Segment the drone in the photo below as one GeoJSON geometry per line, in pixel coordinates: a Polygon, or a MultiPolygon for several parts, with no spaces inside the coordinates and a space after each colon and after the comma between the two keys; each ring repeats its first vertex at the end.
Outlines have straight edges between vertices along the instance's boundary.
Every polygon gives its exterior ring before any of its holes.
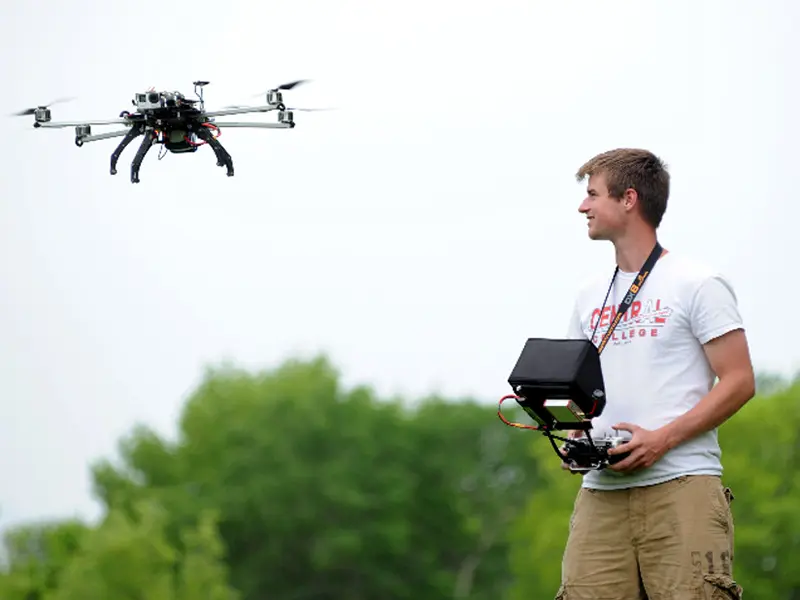
{"type": "Polygon", "coordinates": [[[206,81],[193,81],[196,99],[190,99],[180,92],[170,92],[150,90],[135,94],[132,102],[136,112],[122,111],[117,119],[76,122],[52,122],[49,105],[26,109],[12,116],[34,116],[33,128],[75,128],[75,143],[79,148],[85,143],[117,137],[123,138],[110,156],[110,175],[116,175],[118,159],[127,146],[141,136],[140,145],[131,163],[131,183],[140,183],[139,172],[143,161],[149,150],[156,144],[161,144],[166,152],[177,154],[195,153],[201,146],[208,144],[216,156],[218,167],[225,167],[229,177],[234,175],[233,161],[230,155],[218,140],[221,128],[294,129],[294,111],[316,109],[287,108],[283,101],[282,91],[289,90],[308,81],[303,79],[281,85],[266,92],[266,104],[258,106],[233,106],[210,112],[205,111],[203,88],[210,83],[206,81]],[[277,110],[277,122],[216,122],[216,117],[252,113],[264,113],[277,110]],[[103,133],[92,133],[92,126],[118,125],[126,128],[103,133]]]}

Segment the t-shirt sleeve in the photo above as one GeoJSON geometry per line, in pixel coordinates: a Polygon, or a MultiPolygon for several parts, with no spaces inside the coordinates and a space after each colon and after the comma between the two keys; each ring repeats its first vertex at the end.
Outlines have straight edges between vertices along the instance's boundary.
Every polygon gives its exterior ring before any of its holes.
{"type": "Polygon", "coordinates": [[[720,275],[716,275],[705,279],[695,293],[690,311],[692,331],[701,344],[705,344],[715,338],[736,329],[740,329],[744,327],[737,303],[737,299],[733,287],[727,279],[720,275]]]}
{"type": "Polygon", "coordinates": [[[576,303],[573,307],[566,334],[567,339],[584,339],[587,337],[583,331],[581,324],[579,311],[576,303]]]}

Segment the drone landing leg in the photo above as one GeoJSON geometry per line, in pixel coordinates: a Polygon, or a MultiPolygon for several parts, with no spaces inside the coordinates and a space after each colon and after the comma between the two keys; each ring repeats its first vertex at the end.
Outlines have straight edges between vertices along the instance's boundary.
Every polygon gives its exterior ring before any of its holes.
{"type": "Polygon", "coordinates": [[[155,135],[153,131],[147,131],[143,133],[143,138],[139,148],[131,164],[131,183],[139,183],[139,173],[140,167],[147,153],[154,143],[155,135]]]}
{"type": "Polygon", "coordinates": [[[196,133],[198,137],[199,137],[205,141],[210,145],[216,156],[218,166],[225,166],[227,169],[227,176],[232,177],[234,173],[233,165],[231,156],[226,150],[212,134],[209,130],[202,126],[196,133]]]}
{"type": "Polygon", "coordinates": [[[138,136],[144,134],[144,129],[142,125],[136,124],[130,129],[112,154],[111,159],[110,171],[111,175],[115,175],[117,172],[116,165],[121,154],[128,145],[138,136]]]}

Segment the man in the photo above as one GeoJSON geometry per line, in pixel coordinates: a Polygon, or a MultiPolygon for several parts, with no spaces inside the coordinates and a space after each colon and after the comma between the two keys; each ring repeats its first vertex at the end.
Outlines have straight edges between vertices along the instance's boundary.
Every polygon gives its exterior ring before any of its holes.
{"type": "Polygon", "coordinates": [[[694,600],[702,598],[740,598],[742,591],[731,575],[734,553],[730,490],[721,484],[722,464],[716,428],[734,414],[755,394],[754,375],[744,330],[733,289],[725,276],[666,249],[658,253],[656,232],[666,209],[671,179],[663,163],[648,150],[620,149],[599,154],[577,171],[578,181],[588,180],[588,193],[580,206],[591,239],[611,241],[615,249],[617,271],[611,269],[579,292],[568,336],[592,338],[597,346],[617,314],[617,308],[651,252],[658,256],[632,304],[617,325],[600,354],[608,400],[603,414],[593,421],[592,436],[599,437],[605,433],[625,435],[630,440],[610,452],[631,455],[605,470],[586,473],[574,505],[562,566],[562,584],[556,600],[694,600]]]}

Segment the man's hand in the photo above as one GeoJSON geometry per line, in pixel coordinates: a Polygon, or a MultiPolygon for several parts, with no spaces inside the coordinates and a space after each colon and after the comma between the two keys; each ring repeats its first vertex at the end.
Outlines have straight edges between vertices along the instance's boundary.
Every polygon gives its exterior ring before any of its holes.
{"type": "Polygon", "coordinates": [[[660,429],[656,430],[648,430],[633,424],[625,423],[614,425],[613,429],[627,431],[632,434],[632,438],[619,446],[608,451],[609,456],[623,454],[630,451],[630,455],[623,460],[613,465],[609,465],[607,468],[615,471],[627,473],[652,466],[670,449],[668,435],[666,431],[660,429]]]}

